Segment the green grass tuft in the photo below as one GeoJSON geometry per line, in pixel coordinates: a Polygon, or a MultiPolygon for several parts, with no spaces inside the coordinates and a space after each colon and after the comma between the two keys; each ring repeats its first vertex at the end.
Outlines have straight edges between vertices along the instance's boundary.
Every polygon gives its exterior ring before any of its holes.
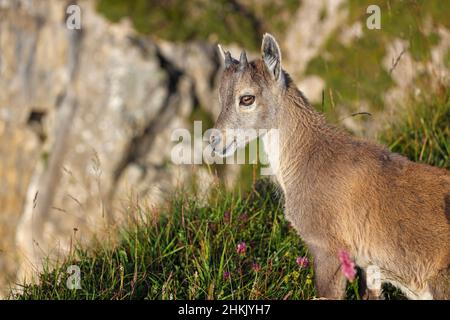
{"type": "Polygon", "coordinates": [[[40,276],[40,285],[24,285],[23,294],[14,297],[20,299],[241,299],[306,299],[314,297],[314,288],[311,282],[312,269],[297,266],[295,258],[308,254],[299,238],[284,219],[280,203],[271,190],[259,188],[259,193],[254,193],[244,198],[235,197],[230,194],[220,192],[208,207],[200,207],[194,199],[177,197],[168,209],[161,211],[158,221],[140,222],[122,230],[120,243],[114,247],[100,245],[91,251],[79,248],[73,257],[52,271],[46,270],[40,276]],[[68,265],[78,265],[81,270],[81,290],[66,289],[67,270],[68,265]],[[235,252],[239,242],[245,242],[248,248],[244,256],[235,252]],[[255,262],[262,268],[257,272],[252,267],[255,262]]]}
{"type": "Polygon", "coordinates": [[[425,100],[421,99],[412,102],[415,106],[406,110],[403,118],[398,121],[389,129],[382,132],[379,139],[383,142],[387,144],[392,151],[405,155],[411,160],[450,169],[450,91],[445,89],[443,95],[436,95],[425,100]]]}

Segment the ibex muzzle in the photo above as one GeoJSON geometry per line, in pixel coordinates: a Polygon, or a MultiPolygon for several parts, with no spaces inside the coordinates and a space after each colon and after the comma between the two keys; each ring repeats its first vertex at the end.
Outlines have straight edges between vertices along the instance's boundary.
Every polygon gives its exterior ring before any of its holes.
{"type": "MultiPolygon", "coordinates": [[[[271,130],[277,130],[279,138],[279,156],[275,178],[285,193],[285,215],[305,242],[314,259],[315,277],[317,295],[329,298],[344,298],[346,280],[340,271],[338,252],[343,249],[347,251],[363,271],[363,279],[368,268],[380,270],[381,282],[389,282],[399,287],[411,299],[439,298],[450,298],[450,227],[449,222],[450,174],[447,170],[412,162],[397,154],[392,153],[383,146],[356,138],[327,123],[324,117],[311,106],[281,66],[281,52],[275,39],[271,35],[265,34],[262,43],[262,58],[249,62],[244,52],[238,60],[220,48],[224,61],[225,68],[220,83],[219,98],[222,109],[215,127],[221,135],[211,137],[211,143],[218,154],[226,156],[237,146],[245,145],[250,139],[241,139],[239,135],[227,140],[227,129],[267,129],[269,133],[262,137],[269,160],[273,158],[273,143],[269,143],[271,130]]],[[[374,290],[368,294],[380,294],[374,290]]]]}

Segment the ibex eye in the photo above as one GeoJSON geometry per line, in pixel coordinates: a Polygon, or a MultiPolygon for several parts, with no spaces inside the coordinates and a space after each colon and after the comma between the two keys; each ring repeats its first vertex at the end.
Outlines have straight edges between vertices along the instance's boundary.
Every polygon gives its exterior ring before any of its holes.
{"type": "Polygon", "coordinates": [[[253,104],[255,100],[255,96],[251,95],[245,95],[240,98],[240,104],[245,106],[249,106],[253,104]]]}

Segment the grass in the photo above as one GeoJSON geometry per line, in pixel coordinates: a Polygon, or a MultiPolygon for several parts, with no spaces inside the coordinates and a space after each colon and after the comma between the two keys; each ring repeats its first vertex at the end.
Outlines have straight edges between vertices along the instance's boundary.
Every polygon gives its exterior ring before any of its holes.
{"type": "Polygon", "coordinates": [[[408,51],[415,61],[429,61],[431,56],[431,48],[439,43],[440,39],[435,31],[438,26],[449,28],[449,19],[445,15],[450,9],[450,2],[442,1],[429,1],[407,0],[401,1],[379,0],[349,0],[346,5],[349,12],[347,22],[338,27],[325,43],[320,54],[310,61],[307,67],[306,74],[317,75],[324,79],[326,84],[323,101],[315,107],[327,111],[331,120],[339,117],[334,106],[340,106],[352,112],[360,111],[383,110],[385,107],[382,94],[395,85],[388,71],[381,67],[383,59],[387,52],[387,48],[396,38],[406,41],[408,45],[408,51]],[[368,16],[365,9],[372,4],[379,5],[381,13],[381,29],[369,30],[365,27],[368,16]],[[353,40],[350,45],[345,45],[339,41],[339,37],[345,29],[357,22],[361,23],[363,35],[353,40]],[[431,17],[431,32],[427,31],[425,27],[431,17]]]}
{"type": "Polygon", "coordinates": [[[125,17],[129,17],[135,29],[141,33],[172,41],[212,40],[219,41],[224,44],[235,43],[244,46],[248,49],[258,50],[263,32],[269,31],[281,34],[286,29],[287,24],[299,5],[299,1],[293,0],[273,2],[265,1],[244,3],[232,0],[220,0],[212,1],[196,0],[192,1],[174,0],[167,1],[157,0],[98,0],[97,10],[112,22],[117,22],[125,17]]]}
{"type": "Polygon", "coordinates": [[[307,299],[314,296],[314,288],[311,281],[313,275],[311,269],[297,266],[295,258],[308,254],[300,239],[284,220],[280,203],[269,189],[261,189],[246,197],[238,197],[219,191],[208,207],[201,207],[191,198],[180,195],[165,209],[159,212],[157,221],[146,220],[146,213],[136,209],[144,218],[122,230],[119,244],[113,247],[99,245],[96,249],[86,250],[79,247],[69,260],[52,271],[47,270],[40,275],[40,285],[24,285],[24,293],[14,298],[25,299],[216,299],[307,299]],[[81,290],[70,290],[65,287],[68,265],[78,265],[81,270],[81,290]],[[237,244],[246,242],[246,254],[237,254],[237,244]],[[258,264],[261,269],[256,271],[254,264],[258,264]]]}
{"type": "Polygon", "coordinates": [[[379,138],[383,142],[387,144],[392,151],[402,154],[406,156],[413,161],[422,162],[448,169],[450,168],[450,92],[448,88],[442,88],[442,92],[426,99],[420,98],[414,102],[415,106],[412,108],[408,108],[396,123],[382,133],[379,138]]]}

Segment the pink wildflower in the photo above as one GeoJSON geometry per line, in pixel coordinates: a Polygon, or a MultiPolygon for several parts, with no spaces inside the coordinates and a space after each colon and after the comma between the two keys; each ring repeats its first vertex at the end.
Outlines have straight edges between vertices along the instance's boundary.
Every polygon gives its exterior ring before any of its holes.
{"type": "Polygon", "coordinates": [[[297,265],[302,268],[307,268],[309,264],[309,259],[306,257],[297,257],[296,260],[297,265]]]}
{"type": "Polygon", "coordinates": [[[230,272],[226,271],[225,271],[223,275],[224,280],[228,280],[230,277],[230,272]]]}
{"type": "Polygon", "coordinates": [[[236,251],[238,254],[245,255],[247,247],[245,242],[242,242],[238,244],[237,247],[236,251]]]}
{"type": "Polygon", "coordinates": [[[356,273],[355,265],[353,261],[351,259],[349,253],[345,250],[340,250],[339,253],[339,259],[341,263],[341,269],[346,278],[351,282],[355,279],[356,273]]]}
{"type": "Polygon", "coordinates": [[[261,267],[259,263],[253,263],[252,266],[252,270],[256,272],[259,272],[261,269],[261,267]]]}

